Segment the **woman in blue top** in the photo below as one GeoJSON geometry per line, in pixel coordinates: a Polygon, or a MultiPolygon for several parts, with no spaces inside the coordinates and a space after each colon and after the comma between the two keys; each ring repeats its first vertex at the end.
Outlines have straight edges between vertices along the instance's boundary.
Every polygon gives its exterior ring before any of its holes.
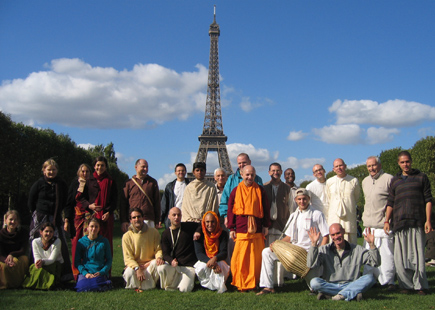
{"type": "Polygon", "coordinates": [[[79,274],[76,287],[78,291],[103,290],[109,289],[107,286],[111,286],[110,281],[108,281],[109,273],[112,263],[112,258],[109,240],[99,234],[100,228],[100,221],[94,217],[87,222],[87,234],[79,240],[76,248],[75,259],[75,265],[78,269],[80,274],[79,274]]]}

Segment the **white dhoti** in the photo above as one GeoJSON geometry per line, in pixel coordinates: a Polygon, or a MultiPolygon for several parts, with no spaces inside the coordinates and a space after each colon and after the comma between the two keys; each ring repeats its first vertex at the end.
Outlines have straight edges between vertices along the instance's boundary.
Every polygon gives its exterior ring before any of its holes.
{"type": "MultiPolygon", "coordinates": [[[[381,258],[381,265],[378,267],[373,267],[369,265],[364,265],[363,275],[371,273],[378,281],[382,285],[394,285],[395,281],[394,249],[394,238],[391,232],[388,236],[383,229],[372,229],[371,230],[375,237],[374,242],[375,246],[378,248],[381,258]]],[[[364,246],[367,250],[370,248],[369,244],[364,240],[364,246]]]]}
{"type": "Polygon", "coordinates": [[[193,267],[181,266],[174,267],[166,263],[165,264],[158,266],[157,270],[160,277],[160,284],[161,288],[169,291],[172,290],[178,290],[181,292],[190,292],[193,290],[195,277],[195,270],[193,267]]]}
{"type": "MultiPolygon", "coordinates": [[[[273,280],[274,284],[280,287],[284,286],[285,277],[292,279],[295,279],[296,277],[295,275],[287,271],[279,261],[280,260],[276,260],[274,263],[273,276],[273,280]]],[[[270,231],[267,237],[266,236],[266,241],[267,241],[265,245],[267,247],[271,244],[277,240],[280,240],[281,234],[282,233],[271,234],[270,231]]]]}
{"type": "Polygon", "coordinates": [[[229,265],[224,261],[220,261],[217,263],[222,271],[221,273],[215,273],[212,269],[207,267],[206,263],[199,261],[194,265],[196,274],[200,282],[201,286],[202,286],[211,290],[217,290],[218,293],[224,293],[227,289],[225,283],[229,275],[230,269],[229,265]]]}
{"type": "Polygon", "coordinates": [[[156,260],[152,260],[149,266],[145,269],[141,269],[139,270],[145,274],[145,280],[141,281],[138,280],[136,272],[133,268],[128,267],[124,270],[123,277],[126,283],[126,289],[135,289],[139,288],[143,290],[146,290],[155,288],[156,284],[159,279],[159,275],[157,271],[156,260]]]}

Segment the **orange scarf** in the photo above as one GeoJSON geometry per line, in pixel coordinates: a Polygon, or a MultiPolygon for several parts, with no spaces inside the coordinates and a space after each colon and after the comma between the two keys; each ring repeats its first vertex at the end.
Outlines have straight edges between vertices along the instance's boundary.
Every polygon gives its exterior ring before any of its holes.
{"type": "Polygon", "coordinates": [[[222,232],[222,229],[220,225],[219,218],[215,212],[211,211],[207,211],[204,215],[201,222],[203,234],[204,234],[204,245],[206,253],[206,255],[210,258],[212,258],[217,255],[219,248],[219,238],[222,232]],[[215,232],[211,233],[207,231],[205,224],[205,219],[208,214],[212,214],[216,221],[216,227],[215,232]]]}

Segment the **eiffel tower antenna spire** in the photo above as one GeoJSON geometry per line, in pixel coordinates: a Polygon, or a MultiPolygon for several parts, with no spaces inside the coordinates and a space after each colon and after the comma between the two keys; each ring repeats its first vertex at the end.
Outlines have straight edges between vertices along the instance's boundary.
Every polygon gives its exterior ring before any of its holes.
{"type": "Polygon", "coordinates": [[[200,142],[199,148],[195,162],[206,162],[208,151],[217,151],[219,164],[228,174],[233,174],[233,173],[226,146],[227,136],[224,135],[223,130],[221,109],[220,96],[219,64],[218,41],[220,34],[219,26],[216,22],[216,4],[214,7],[214,19],[209,29],[210,43],[210,50],[207,94],[203,132],[198,138],[200,142]]]}

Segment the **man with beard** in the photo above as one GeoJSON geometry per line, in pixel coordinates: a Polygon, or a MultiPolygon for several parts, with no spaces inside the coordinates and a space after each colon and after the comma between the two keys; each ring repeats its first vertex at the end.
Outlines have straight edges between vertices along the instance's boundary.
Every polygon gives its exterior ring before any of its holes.
{"type": "Polygon", "coordinates": [[[401,171],[394,176],[392,180],[387,204],[384,228],[385,233],[389,234],[390,226],[394,234],[394,261],[400,288],[402,289],[401,293],[407,294],[412,290],[417,292],[420,295],[426,295],[425,291],[429,288],[426,274],[424,252],[426,234],[430,233],[433,229],[431,223],[432,196],[430,183],[427,175],[416,169],[411,168],[412,160],[410,153],[406,151],[401,151],[398,156],[398,164],[401,171]]]}
{"type": "Polygon", "coordinates": [[[128,231],[122,236],[122,246],[124,262],[126,268],[123,275],[127,289],[138,289],[145,290],[155,288],[157,282],[159,278],[156,268],[164,263],[162,253],[160,246],[160,233],[154,228],[150,227],[144,222],[143,213],[140,208],[132,208],[130,211],[130,225],[128,231]]]}

